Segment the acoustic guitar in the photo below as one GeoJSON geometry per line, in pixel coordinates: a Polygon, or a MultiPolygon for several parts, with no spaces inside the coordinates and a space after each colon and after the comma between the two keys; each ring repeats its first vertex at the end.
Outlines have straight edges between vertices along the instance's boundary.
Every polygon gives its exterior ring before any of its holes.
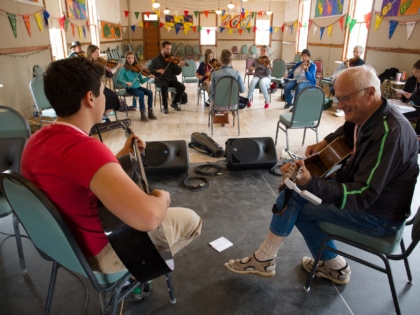
{"type": "MultiPolygon", "coordinates": [[[[131,274],[140,282],[146,282],[170,272],[174,270],[174,263],[170,251],[159,251],[152,242],[147,232],[139,231],[130,227],[108,210],[98,201],[98,210],[101,222],[105,233],[113,249],[131,274]]],[[[133,143],[134,157],[130,153],[118,159],[129,177],[133,179],[136,183],[145,193],[150,194],[150,190],[144,170],[143,165],[138,147],[137,140],[133,139],[133,143]]],[[[121,126],[125,131],[127,137],[133,133],[130,128],[121,122],[121,126]]],[[[158,228],[163,229],[160,225],[158,228]]]]}
{"type": "MultiPolygon", "coordinates": [[[[340,169],[343,161],[351,154],[352,150],[344,136],[337,138],[322,150],[304,159],[305,165],[311,175],[315,175],[321,178],[326,178],[340,169]]],[[[288,188],[285,183],[286,179],[296,182],[300,177],[301,168],[299,168],[297,164],[292,164],[287,170],[283,176],[278,189],[280,193],[287,188],[288,188]]],[[[273,210],[273,214],[282,215],[286,209],[287,204],[291,195],[291,191],[289,188],[286,192],[285,201],[282,209],[273,210]]]]}

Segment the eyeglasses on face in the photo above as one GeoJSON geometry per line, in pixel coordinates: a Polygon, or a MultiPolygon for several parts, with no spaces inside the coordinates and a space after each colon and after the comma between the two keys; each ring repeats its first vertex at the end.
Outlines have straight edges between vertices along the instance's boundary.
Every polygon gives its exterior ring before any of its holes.
{"type": "Polygon", "coordinates": [[[334,96],[334,100],[336,103],[340,102],[344,104],[345,104],[350,100],[351,96],[361,92],[369,88],[370,87],[365,87],[367,88],[362,89],[350,94],[343,96],[334,96]]]}

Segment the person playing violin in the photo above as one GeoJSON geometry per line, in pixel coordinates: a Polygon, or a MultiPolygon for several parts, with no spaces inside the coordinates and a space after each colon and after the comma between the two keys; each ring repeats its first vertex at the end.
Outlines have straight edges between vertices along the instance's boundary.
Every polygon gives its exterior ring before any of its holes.
{"type": "Polygon", "coordinates": [[[286,102],[284,108],[293,107],[293,103],[292,90],[295,89],[295,96],[297,96],[301,90],[307,87],[316,85],[316,71],[317,67],[310,59],[311,54],[309,49],[304,49],[301,54],[302,61],[298,62],[285,76],[286,80],[286,83],[284,87],[284,91],[286,102]],[[292,80],[287,80],[288,79],[294,79],[292,80]]]}
{"type": "Polygon", "coordinates": [[[258,84],[261,91],[262,91],[265,101],[264,109],[269,108],[269,97],[267,88],[270,84],[271,80],[270,76],[271,74],[271,70],[269,56],[267,55],[268,51],[268,47],[264,44],[260,49],[260,58],[255,58],[248,70],[251,72],[255,71],[254,76],[249,87],[248,94],[248,102],[247,107],[251,107],[252,103],[253,93],[256,86],[258,84]]]}
{"type": "MultiPolygon", "coordinates": [[[[200,63],[200,64],[196,72],[196,76],[200,81],[200,83],[204,90],[206,90],[209,95],[210,89],[209,91],[210,83],[210,78],[209,73],[211,73],[212,68],[209,63],[214,58],[214,54],[213,50],[209,49],[208,48],[205,52],[204,61],[200,63]]],[[[206,102],[206,106],[210,106],[208,102],[206,102]]]]}
{"type": "Polygon", "coordinates": [[[79,41],[74,41],[70,47],[71,51],[67,58],[71,58],[78,57],[82,52],[82,47],[79,41]]]}
{"type": "MultiPolygon", "coordinates": [[[[118,110],[120,106],[119,98],[114,91],[105,86],[104,93],[106,101],[106,105],[105,112],[103,118],[105,121],[109,122],[108,114],[114,110],[118,110]]],[[[100,52],[99,47],[95,45],[88,45],[86,52],[86,58],[92,62],[97,63],[99,58],[100,52]]],[[[110,79],[115,73],[122,65],[118,64],[117,66],[111,69],[105,66],[105,76],[110,79]]]]}
{"type": "Polygon", "coordinates": [[[134,52],[128,51],[125,56],[125,61],[124,66],[121,70],[117,82],[126,86],[126,90],[129,94],[133,95],[133,108],[135,111],[136,105],[136,95],[139,99],[140,107],[141,121],[148,122],[149,119],[156,120],[157,118],[153,112],[153,92],[150,90],[141,86],[141,84],[147,82],[150,78],[154,78],[154,75],[150,75],[144,78],[141,73],[142,68],[139,63],[136,59],[134,52]],[[145,94],[148,98],[148,111],[147,116],[144,101],[145,94]]]}
{"type": "Polygon", "coordinates": [[[163,113],[168,115],[168,87],[174,87],[177,91],[173,100],[171,107],[176,111],[181,111],[180,105],[181,97],[185,90],[185,85],[178,81],[176,76],[180,74],[182,70],[181,67],[185,65],[185,61],[180,61],[177,63],[172,62],[175,57],[171,55],[171,50],[172,46],[170,41],[163,41],[161,46],[162,48],[161,53],[152,59],[149,69],[156,77],[156,84],[161,90],[162,99],[163,107],[163,113]]]}

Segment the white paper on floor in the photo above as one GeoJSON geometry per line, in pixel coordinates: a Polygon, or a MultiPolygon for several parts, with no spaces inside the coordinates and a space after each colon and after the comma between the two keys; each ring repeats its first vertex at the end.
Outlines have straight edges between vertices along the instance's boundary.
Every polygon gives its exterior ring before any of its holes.
{"type": "Polygon", "coordinates": [[[226,249],[231,246],[233,246],[233,243],[232,243],[224,237],[219,237],[221,238],[217,239],[216,240],[209,243],[211,246],[219,252],[220,252],[226,249]]]}

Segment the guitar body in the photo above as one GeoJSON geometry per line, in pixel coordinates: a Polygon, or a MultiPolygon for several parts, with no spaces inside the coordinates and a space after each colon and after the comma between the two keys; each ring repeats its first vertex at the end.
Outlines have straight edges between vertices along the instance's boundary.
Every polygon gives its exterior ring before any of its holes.
{"type": "MultiPolygon", "coordinates": [[[[348,143],[344,137],[339,137],[333,141],[326,147],[322,150],[310,156],[304,160],[305,166],[311,174],[323,178],[330,174],[332,170],[351,154],[352,150],[348,143]]],[[[279,191],[283,191],[287,187],[284,183],[285,177],[279,186],[279,191]]]]}
{"type": "MultiPolygon", "coordinates": [[[[140,282],[146,282],[170,272],[174,270],[174,262],[170,251],[158,251],[148,235],[148,232],[139,231],[127,225],[102,205],[98,199],[98,212],[105,233],[109,242],[117,255],[131,274],[140,282]]],[[[146,193],[150,193],[141,158],[137,145],[137,140],[133,144],[135,155],[128,154],[119,158],[122,167],[129,177],[146,193]]],[[[122,124],[128,137],[132,132],[126,125],[122,124]]],[[[163,229],[160,225],[157,229],[163,229]]]]}

